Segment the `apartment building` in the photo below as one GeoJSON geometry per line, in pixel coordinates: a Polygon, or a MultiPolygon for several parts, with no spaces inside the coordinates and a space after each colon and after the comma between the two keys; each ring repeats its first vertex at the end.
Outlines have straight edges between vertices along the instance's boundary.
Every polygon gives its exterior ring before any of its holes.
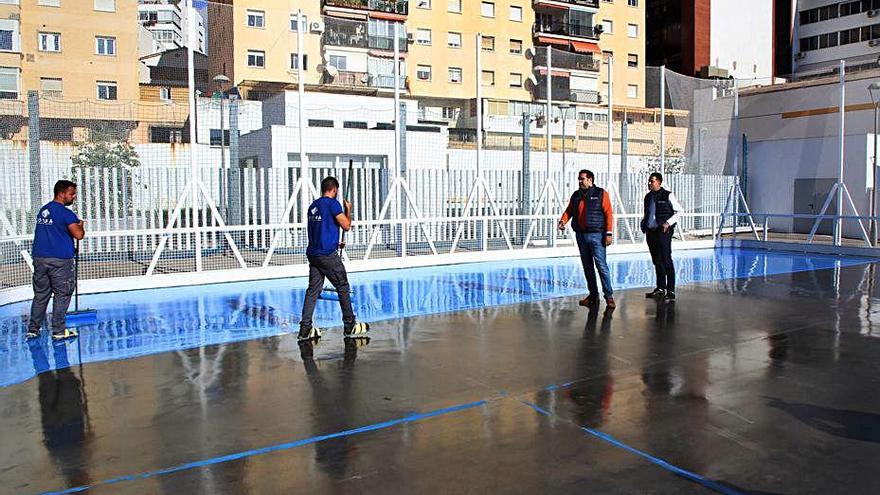
{"type": "Polygon", "coordinates": [[[138,98],[138,44],[137,3],[119,0],[91,0],[85,1],[57,0],[7,0],[0,3],[0,98],[24,100],[28,91],[35,90],[47,96],[95,100],[133,100],[138,98]]]}
{"type": "Polygon", "coordinates": [[[795,73],[800,76],[819,75],[830,73],[838,67],[840,60],[845,60],[849,68],[853,69],[878,67],[878,56],[880,56],[880,0],[858,0],[852,1],[802,0],[797,3],[797,17],[795,21],[794,63],[795,73]]]}
{"type": "MultiPolygon", "coordinates": [[[[140,22],[153,36],[162,51],[172,50],[188,46],[188,32],[190,20],[189,9],[178,0],[138,0],[138,18],[140,22]]],[[[206,49],[205,40],[205,22],[197,9],[192,20],[195,24],[195,40],[193,49],[204,54],[206,49]]]]}

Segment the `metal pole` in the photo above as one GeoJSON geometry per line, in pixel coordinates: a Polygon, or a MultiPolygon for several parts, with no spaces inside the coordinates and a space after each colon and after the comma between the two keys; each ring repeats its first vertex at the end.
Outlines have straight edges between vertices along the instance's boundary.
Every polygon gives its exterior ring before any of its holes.
{"type": "Polygon", "coordinates": [[[607,142],[608,148],[607,153],[606,176],[610,181],[612,154],[613,130],[613,56],[609,54],[608,59],[608,123],[607,142]]]}
{"type": "Polygon", "coordinates": [[[481,59],[482,33],[476,33],[476,73],[475,77],[476,87],[476,148],[476,174],[477,178],[481,178],[482,144],[482,92],[481,88],[482,82],[482,66],[481,59]]]}
{"type": "MultiPolygon", "coordinates": [[[[393,66],[394,104],[394,137],[395,141],[394,146],[394,178],[391,183],[394,184],[395,181],[400,178],[401,170],[401,136],[404,131],[401,120],[400,103],[400,49],[399,45],[401,23],[394,22],[393,43],[394,62],[393,66]]],[[[394,216],[396,220],[401,218],[401,187],[397,185],[392,192],[394,195],[394,216]]],[[[405,225],[399,224],[399,243],[398,254],[402,257],[406,257],[405,238],[405,225]]]]}
{"type": "MultiPolygon", "coordinates": [[[[874,147],[872,177],[871,212],[871,235],[872,245],[876,247],[878,245],[877,240],[877,223],[876,219],[877,213],[876,202],[878,181],[877,176],[878,131],[878,127],[880,127],[880,114],[878,114],[878,107],[880,107],[880,101],[874,104],[874,137],[873,135],[874,147]]],[[[872,101],[873,103],[873,94],[872,101]]]]}
{"type": "Polygon", "coordinates": [[[740,190],[740,184],[739,163],[738,163],[740,147],[739,126],[739,100],[738,87],[734,78],[733,82],[734,86],[734,154],[733,162],[735,187],[735,192],[733,196],[734,215],[733,224],[733,238],[736,239],[737,235],[737,227],[740,221],[739,214],[739,198],[738,194],[740,190]]]}
{"type": "MultiPolygon", "coordinates": [[[[191,176],[190,180],[193,224],[197,224],[199,215],[199,179],[196,164],[196,148],[195,137],[197,133],[194,117],[197,112],[195,93],[194,56],[194,45],[196,41],[195,30],[195,22],[188,22],[187,45],[188,98],[190,112],[189,127],[191,140],[190,147],[190,160],[191,176]]],[[[202,271],[202,233],[195,233],[195,253],[196,271],[202,271]]],[[[190,20],[196,19],[196,10],[193,4],[193,0],[188,0],[187,12],[190,20]]]]}
{"type": "Polygon", "coordinates": [[[228,172],[227,167],[225,151],[226,140],[225,129],[224,106],[223,92],[220,92],[220,120],[221,142],[221,168],[220,201],[223,213],[224,221],[228,222],[227,189],[228,172]]]}
{"type": "Polygon", "coordinates": [[[560,108],[562,116],[562,174],[563,180],[565,180],[566,174],[566,120],[567,108],[563,109],[561,106],[560,108]]]}
{"type": "Polygon", "coordinates": [[[664,65],[660,67],[660,145],[660,173],[665,175],[665,117],[666,95],[665,97],[666,89],[666,67],[664,65]]]}
{"type": "Polygon", "coordinates": [[[546,48],[547,69],[546,86],[547,100],[545,114],[546,114],[545,123],[546,127],[545,131],[546,139],[546,166],[547,180],[550,180],[550,169],[552,142],[551,124],[552,120],[552,48],[549,44],[546,48]]]}
{"type": "MultiPolygon", "coordinates": [[[[303,21],[303,13],[301,9],[297,11],[297,58],[298,62],[297,66],[298,94],[298,121],[300,172],[300,178],[306,181],[308,174],[308,159],[305,150],[305,125],[304,92],[305,79],[304,62],[304,40],[303,31],[305,24],[303,21]]],[[[308,208],[308,193],[306,187],[301,187],[300,192],[301,197],[300,204],[300,213],[302,221],[306,222],[306,211],[308,208]]]]}
{"type": "MultiPolygon", "coordinates": [[[[845,83],[845,60],[840,60],[839,70],[840,80],[840,94],[839,111],[840,119],[839,152],[838,183],[842,186],[844,181],[845,138],[845,102],[846,98],[845,83]]],[[[839,216],[843,214],[843,196],[844,192],[843,187],[837,187],[837,218],[835,219],[834,242],[835,246],[840,246],[842,239],[842,222],[839,216]]]]}

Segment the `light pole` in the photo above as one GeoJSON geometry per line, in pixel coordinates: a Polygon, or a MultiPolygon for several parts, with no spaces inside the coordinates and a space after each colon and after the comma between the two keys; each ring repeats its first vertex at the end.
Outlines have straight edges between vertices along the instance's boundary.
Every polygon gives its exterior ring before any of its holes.
{"type": "MultiPolygon", "coordinates": [[[[868,86],[868,91],[871,98],[874,114],[873,151],[872,186],[870,212],[871,217],[871,240],[873,245],[877,247],[877,222],[875,218],[877,214],[876,208],[877,192],[877,187],[878,183],[877,179],[878,127],[880,127],[880,114],[877,113],[880,108],[880,83],[874,82],[868,86]],[[877,97],[874,96],[876,91],[877,97]]],[[[877,62],[880,63],[880,58],[877,62]]]]}
{"type": "Polygon", "coordinates": [[[226,141],[225,136],[224,99],[222,90],[223,86],[231,81],[228,77],[223,74],[218,74],[211,80],[216,84],[220,90],[214,94],[219,95],[220,103],[220,132],[221,154],[220,187],[220,203],[223,213],[224,221],[228,221],[228,207],[227,202],[228,182],[228,173],[226,165],[225,148],[226,141]]]}
{"type": "Polygon", "coordinates": [[[558,107],[560,110],[562,121],[562,173],[563,181],[565,181],[567,177],[566,172],[566,128],[567,110],[572,106],[568,103],[561,103],[558,107]]]}

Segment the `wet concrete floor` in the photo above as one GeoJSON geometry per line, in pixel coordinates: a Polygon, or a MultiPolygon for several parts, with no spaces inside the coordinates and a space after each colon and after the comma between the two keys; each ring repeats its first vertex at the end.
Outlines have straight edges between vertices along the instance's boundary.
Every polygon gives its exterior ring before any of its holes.
{"type": "MultiPolygon", "coordinates": [[[[293,334],[48,371],[21,383],[0,388],[0,493],[20,494],[85,490],[89,493],[171,494],[306,493],[756,493],[880,493],[880,273],[870,265],[681,286],[675,305],[646,300],[641,289],[617,293],[617,311],[589,311],[570,298],[403,319],[374,325],[371,341],[343,344],[342,338],[326,338],[315,347],[299,346],[293,334]]],[[[62,363],[70,345],[49,348],[62,363]]]]}

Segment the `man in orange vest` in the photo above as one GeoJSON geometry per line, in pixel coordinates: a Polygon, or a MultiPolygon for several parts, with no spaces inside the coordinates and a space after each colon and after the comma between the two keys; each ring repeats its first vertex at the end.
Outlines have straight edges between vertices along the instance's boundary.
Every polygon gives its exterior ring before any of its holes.
{"type": "Polygon", "coordinates": [[[599,298],[595,271],[598,270],[604,297],[609,308],[617,307],[614,300],[609,269],[606,260],[606,247],[612,244],[613,211],[608,193],[594,184],[595,175],[589,170],[579,170],[578,177],[579,189],[572,194],[568,206],[559,221],[558,226],[559,230],[564,231],[568,221],[572,219],[572,225],[577,242],[589,291],[589,295],[578,303],[583,306],[592,306],[598,304],[599,298]]]}

